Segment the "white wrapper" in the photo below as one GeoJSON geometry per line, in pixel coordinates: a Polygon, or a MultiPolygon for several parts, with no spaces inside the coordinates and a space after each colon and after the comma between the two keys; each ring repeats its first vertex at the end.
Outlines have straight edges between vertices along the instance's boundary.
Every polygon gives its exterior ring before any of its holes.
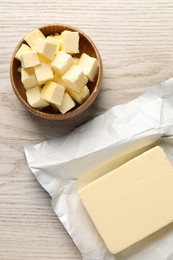
{"type": "Polygon", "coordinates": [[[83,259],[88,260],[106,260],[121,259],[142,260],[155,259],[159,260],[168,259],[173,259],[173,226],[172,224],[139,243],[123,251],[115,256],[110,254],[99,235],[82,205],[78,197],[78,191],[80,187],[78,179],[82,179],[85,173],[104,163],[107,163],[113,160],[122,162],[152,145],[156,142],[163,147],[172,163],[173,161],[173,125],[173,79],[170,79],[133,101],[123,105],[116,106],[89,122],[78,128],[69,135],[33,146],[26,147],[25,152],[29,167],[39,182],[52,197],[52,206],[58,217],[70,235],[82,254],[83,259]]]}

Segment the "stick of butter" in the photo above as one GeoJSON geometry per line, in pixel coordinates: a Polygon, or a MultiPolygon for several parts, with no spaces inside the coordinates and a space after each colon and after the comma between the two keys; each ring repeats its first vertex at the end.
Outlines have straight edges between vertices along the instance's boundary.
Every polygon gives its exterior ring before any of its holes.
{"type": "Polygon", "coordinates": [[[133,159],[116,169],[86,185],[79,192],[80,199],[92,220],[110,252],[115,254],[139,241],[173,221],[173,168],[161,147],[157,146],[133,159]]]}

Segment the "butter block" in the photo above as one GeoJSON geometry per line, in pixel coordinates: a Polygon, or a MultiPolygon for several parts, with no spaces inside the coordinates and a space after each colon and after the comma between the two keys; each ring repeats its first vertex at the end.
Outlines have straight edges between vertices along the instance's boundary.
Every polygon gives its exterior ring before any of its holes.
{"type": "Polygon", "coordinates": [[[64,95],[65,89],[64,87],[54,82],[50,81],[48,82],[44,85],[44,86],[42,90],[41,97],[42,99],[46,100],[46,101],[56,105],[61,105],[62,100],[64,95]]]}
{"type": "Polygon", "coordinates": [[[21,54],[21,63],[23,68],[24,68],[34,67],[40,64],[40,61],[36,52],[35,51],[31,51],[26,53],[21,54]]]}
{"type": "Polygon", "coordinates": [[[67,70],[73,63],[73,58],[68,54],[64,52],[60,51],[59,51],[55,57],[55,58],[51,64],[52,68],[61,75],[67,71],[67,70]]]}
{"type": "Polygon", "coordinates": [[[110,252],[115,254],[121,251],[139,241],[172,222],[173,220],[173,168],[161,147],[157,146],[147,151],[124,164],[118,168],[97,179],[83,187],[79,192],[80,199],[92,220],[110,252]]]}
{"type": "Polygon", "coordinates": [[[72,54],[79,53],[79,33],[77,32],[73,32],[66,30],[61,33],[62,44],[61,47],[62,51],[64,51],[64,52],[72,54]]]}
{"type": "Polygon", "coordinates": [[[20,48],[18,50],[15,55],[15,58],[19,60],[20,62],[21,60],[21,55],[32,51],[32,50],[28,45],[24,44],[22,44],[20,48]]]}
{"type": "Polygon", "coordinates": [[[74,101],[71,97],[67,92],[65,92],[62,100],[61,105],[56,105],[59,111],[63,114],[64,114],[70,110],[75,106],[75,102],[74,101]]]}
{"type": "Polygon", "coordinates": [[[45,37],[42,32],[38,29],[36,29],[34,30],[25,36],[24,39],[33,50],[34,50],[36,42],[38,38],[42,38],[44,39],[45,37]]]}
{"type": "Polygon", "coordinates": [[[84,86],[79,93],[75,91],[74,92],[71,88],[67,88],[67,91],[74,100],[79,104],[80,104],[84,103],[87,98],[88,98],[90,94],[89,90],[87,86],[84,86]]]}
{"type": "Polygon", "coordinates": [[[83,53],[80,58],[77,64],[77,65],[81,67],[82,70],[85,75],[90,81],[94,81],[94,77],[96,76],[98,69],[99,65],[98,67],[98,62],[96,58],[92,57],[91,57],[85,53],[83,53]]]}
{"type": "Polygon", "coordinates": [[[72,89],[73,90],[77,92],[80,92],[82,87],[84,87],[86,84],[88,80],[82,71],[80,67],[76,65],[73,65],[63,74],[62,79],[67,87],[72,89]]]}
{"type": "Polygon", "coordinates": [[[44,62],[39,65],[35,67],[34,66],[35,73],[37,80],[38,81],[40,85],[44,84],[45,82],[50,80],[53,79],[54,75],[52,69],[51,71],[51,67],[49,63],[45,62],[44,62]]]}
{"type": "Polygon", "coordinates": [[[25,89],[33,88],[34,87],[38,85],[38,82],[36,78],[35,73],[33,68],[29,68],[27,69],[21,68],[21,80],[23,84],[25,89]]]}
{"type": "Polygon", "coordinates": [[[37,86],[26,90],[26,94],[27,100],[31,107],[32,106],[34,108],[41,109],[48,106],[49,104],[49,103],[42,99],[41,96],[41,87],[39,86],[37,86]]]}
{"type": "Polygon", "coordinates": [[[35,48],[36,51],[41,54],[45,57],[50,60],[53,60],[56,53],[57,48],[57,44],[54,40],[54,42],[46,38],[47,39],[42,38],[38,38],[36,41],[35,48]]]}

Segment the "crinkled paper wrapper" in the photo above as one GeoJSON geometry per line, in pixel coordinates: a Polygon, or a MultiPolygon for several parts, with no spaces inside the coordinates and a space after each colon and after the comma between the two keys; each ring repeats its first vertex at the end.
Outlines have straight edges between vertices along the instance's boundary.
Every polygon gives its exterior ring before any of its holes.
{"type": "Polygon", "coordinates": [[[32,146],[26,147],[25,150],[28,165],[38,181],[51,196],[52,207],[80,251],[83,259],[88,260],[111,260],[115,259],[146,260],[154,260],[173,259],[173,224],[170,225],[116,255],[110,254],[82,205],[78,196],[78,191],[82,185],[84,185],[87,179],[85,177],[88,172],[91,180],[101,172],[102,174],[106,173],[106,168],[116,167],[128,159],[157,144],[162,146],[171,162],[173,162],[173,79],[169,79],[138,98],[129,103],[113,107],[108,111],[83,125],[68,135],[32,146]],[[108,167],[103,167],[105,163],[108,167]]]}

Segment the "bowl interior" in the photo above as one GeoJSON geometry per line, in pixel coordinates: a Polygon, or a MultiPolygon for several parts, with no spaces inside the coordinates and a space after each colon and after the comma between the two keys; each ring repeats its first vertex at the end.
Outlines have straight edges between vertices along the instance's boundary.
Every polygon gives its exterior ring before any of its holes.
{"type": "Polygon", "coordinates": [[[14,90],[16,94],[21,101],[26,107],[29,111],[38,116],[49,119],[58,120],[62,120],[70,118],[75,116],[87,109],[92,103],[95,99],[100,89],[100,83],[102,75],[102,65],[100,56],[98,51],[96,47],[89,37],[79,30],[71,26],[63,25],[50,25],[48,26],[44,26],[39,28],[45,36],[52,35],[50,34],[60,33],[65,30],[78,31],[80,36],[79,47],[80,53],[72,56],[79,57],[84,52],[93,57],[97,58],[99,65],[99,69],[97,74],[93,82],[88,81],[87,85],[90,91],[90,95],[88,99],[81,105],[77,105],[71,110],[65,114],[61,114],[53,110],[50,106],[40,111],[33,108],[27,102],[25,90],[21,81],[21,74],[16,70],[21,66],[20,61],[14,58],[17,51],[23,43],[25,43],[24,39],[21,40],[17,46],[13,54],[10,71],[11,82],[14,90]]]}

